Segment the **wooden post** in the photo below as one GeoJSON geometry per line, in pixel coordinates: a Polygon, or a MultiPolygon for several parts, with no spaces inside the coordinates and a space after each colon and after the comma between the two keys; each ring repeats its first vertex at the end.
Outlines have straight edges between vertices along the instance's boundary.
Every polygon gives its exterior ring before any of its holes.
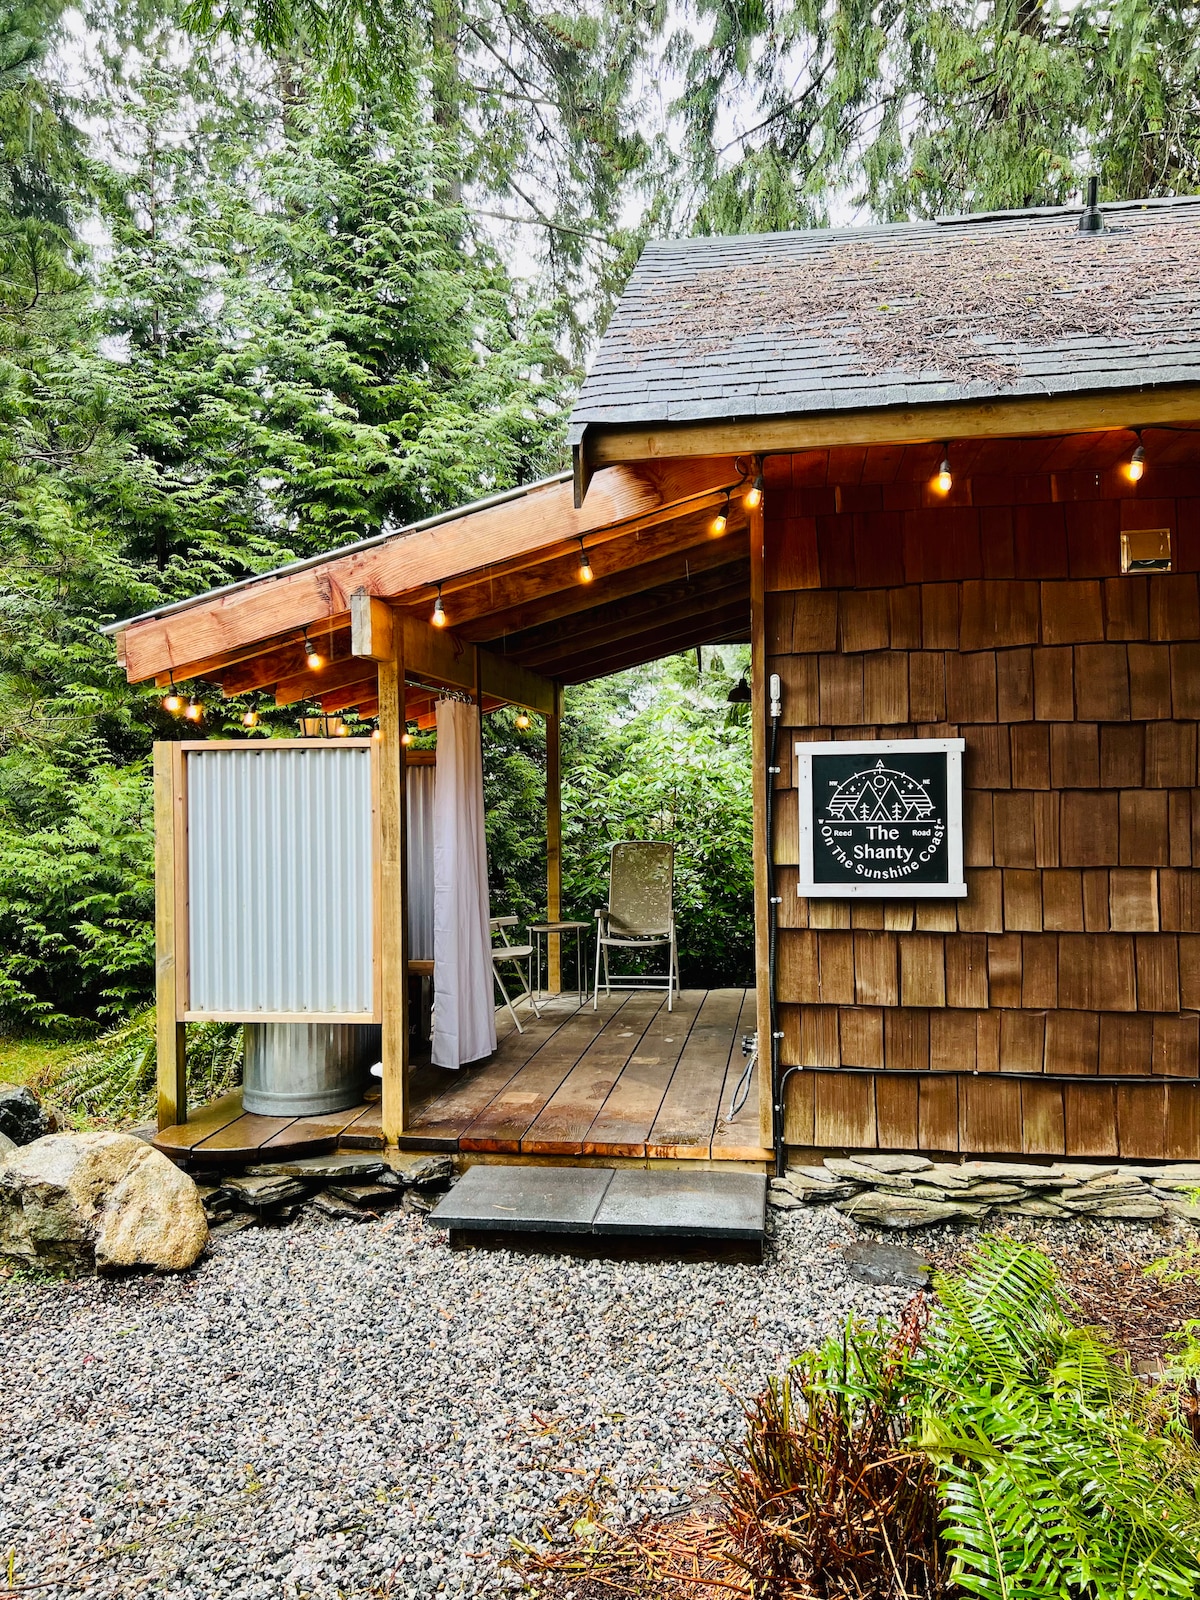
{"type": "MultiPolygon", "coordinates": [[[[546,748],[547,896],[547,921],[561,920],[562,911],[561,746],[562,686],[556,683],[554,689],[554,711],[545,720],[546,748]]],[[[554,934],[547,938],[547,985],[550,993],[559,994],[562,989],[562,935],[554,934]]]]}
{"type": "Polygon", "coordinates": [[[392,1142],[406,1129],[408,1105],[408,994],[406,903],[406,820],[405,759],[402,741],[406,718],[402,627],[393,628],[391,658],[378,663],[380,744],[379,748],[380,942],[382,1046],[382,1129],[386,1138],[392,1142]]]}
{"type": "Polygon", "coordinates": [[[181,1019],[186,976],[185,899],[179,892],[183,862],[178,858],[182,842],[182,751],[176,742],[156,742],[153,751],[155,851],[157,1118],[159,1131],[187,1121],[185,1026],[181,1019]]]}
{"type": "Polygon", "coordinates": [[[770,1006],[768,856],[774,842],[767,837],[767,788],[774,780],[768,773],[765,612],[765,510],[761,502],[750,514],[752,788],[756,991],[756,1021],[759,1049],[757,1073],[761,1147],[771,1147],[773,1087],[770,1006]]]}

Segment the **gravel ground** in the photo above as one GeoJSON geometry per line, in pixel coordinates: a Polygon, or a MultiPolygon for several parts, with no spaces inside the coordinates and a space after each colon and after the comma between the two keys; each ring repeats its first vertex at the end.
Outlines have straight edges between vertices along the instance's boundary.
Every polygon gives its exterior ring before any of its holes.
{"type": "MultiPolygon", "coordinates": [[[[488,1594],[508,1582],[497,1563],[512,1541],[561,1536],[582,1514],[631,1519],[672,1508],[699,1482],[717,1444],[741,1431],[737,1394],[751,1394],[799,1348],[839,1326],[848,1313],[895,1315],[908,1291],[863,1286],[848,1277],[839,1249],[864,1232],[826,1207],[773,1215],[774,1243],[764,1266],[612,1263],[448,1250],[442,1235],[408,1213],[364,1226],[311,1220],[222,1239],[196,1270],[179,1278],[0,1286],[0,1452],[0,1556],[14,1546],[16,1574],[38,1600],[161,1593],[198,1600],[488,1594]]],[[[945,1258],[976,1231],[939,1229],[911,1241],[945,1258]]],[[[1145,1250],[1151,1229],[1129,1228],[1145,1250]]]]}
{"type": "Polygon", "coordinates": [[[737,1394],[750,1394],[800,1346],[836,1328],[848,1313],[895,1314],[908,1293],[850,1280],[838,1248],[861,1231],[826,1208],[775,1219],[777,1236],[766,1265],[628,1264],[449,1250],[440,1233],[408,1213],[357,1227],[308,1220],[222,1239],[194,1272],[178,1277],[0,1287],[0,1451],[0,1555],[14,1545],[20,1582],[42,1584],[36,1600],[158,1592],[187,1597],[399,1597],[489,1593],[505,1583],[495,1560],[517,1540],[560,1534],[592,1506],[629,1519],[671,1507],[702,1477],[700,1458],[740,1430],[737,1394]]]}

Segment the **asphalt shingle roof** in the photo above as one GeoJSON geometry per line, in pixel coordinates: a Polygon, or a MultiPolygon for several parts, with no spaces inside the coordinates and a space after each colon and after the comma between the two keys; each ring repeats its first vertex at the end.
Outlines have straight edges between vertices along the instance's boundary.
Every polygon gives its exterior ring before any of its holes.
{"type": "Polygon", "coordinates": [[[633,425],[775,416],[1027,395],[1048,395],[1200,381],[1200,198],[1104,206],[1105,231],[1081,236],[1077,209],[991,214],[925,223],[657,242],[647,246],[614,313],[571,416],[573,440],[589,425],[633,425]]]}

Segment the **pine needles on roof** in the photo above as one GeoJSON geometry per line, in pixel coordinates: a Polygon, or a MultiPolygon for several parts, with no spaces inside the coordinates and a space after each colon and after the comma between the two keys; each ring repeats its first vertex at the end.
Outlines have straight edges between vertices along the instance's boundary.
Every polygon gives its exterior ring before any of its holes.
{"type": "Polygon", "coordinates": [[[936,374],[961,382],[1009,383],[1023,374],[1022,352],[1068,341],[1136,341],[1139,347],[1194,341],[1200,292],[1200,229],[1173,223],[1118,223],[1101,235],[1080,235],[1073,223],[958,231],[814,244],[787,263],[769,257],[745,265],[698,269],[685,294],[674,279],[646,291],[651,314],[632,328],[613,330],[634,349],[665,345],[683,347],[696,354],[722,349],[747,328],[854,354],[864,373],[936,374]]]}

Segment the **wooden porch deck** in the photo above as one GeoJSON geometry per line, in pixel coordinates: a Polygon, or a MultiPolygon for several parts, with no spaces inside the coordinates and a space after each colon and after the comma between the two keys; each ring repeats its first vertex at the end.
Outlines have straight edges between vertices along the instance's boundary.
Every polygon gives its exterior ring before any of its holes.
{"type": "MultiPolygon", "coordinates": [[[[740,1039],[755,1028],[754,990],[682,991],[670,1013],[660,992],[602,994],[597,1011],[567,995],[547,1000],[538,1019],[521,1012],[523,1031],[519,1035],[504,1012],[498,1019],[498,1050],[485,1062],[454,1074],[425,1065],[413,1070],[409,1127],[398,1143],[402,1149],[498,1156],[633,1160],[767,1161],[771,1153],[759,1144],[757,1080],[739,1117],[728,1121],[729,1101],[745,1064],[740,1039]]],[[[333,1148],[383,1148],[380,1104],[370,1102],[330,1116],[295,1119],[256,1116],[242,1112],[240,1092],[198,1110],[187,1123],[163,1131],[155,1141],[160,1150],[192,1164],[266,1161],[333,1148]]]]}

